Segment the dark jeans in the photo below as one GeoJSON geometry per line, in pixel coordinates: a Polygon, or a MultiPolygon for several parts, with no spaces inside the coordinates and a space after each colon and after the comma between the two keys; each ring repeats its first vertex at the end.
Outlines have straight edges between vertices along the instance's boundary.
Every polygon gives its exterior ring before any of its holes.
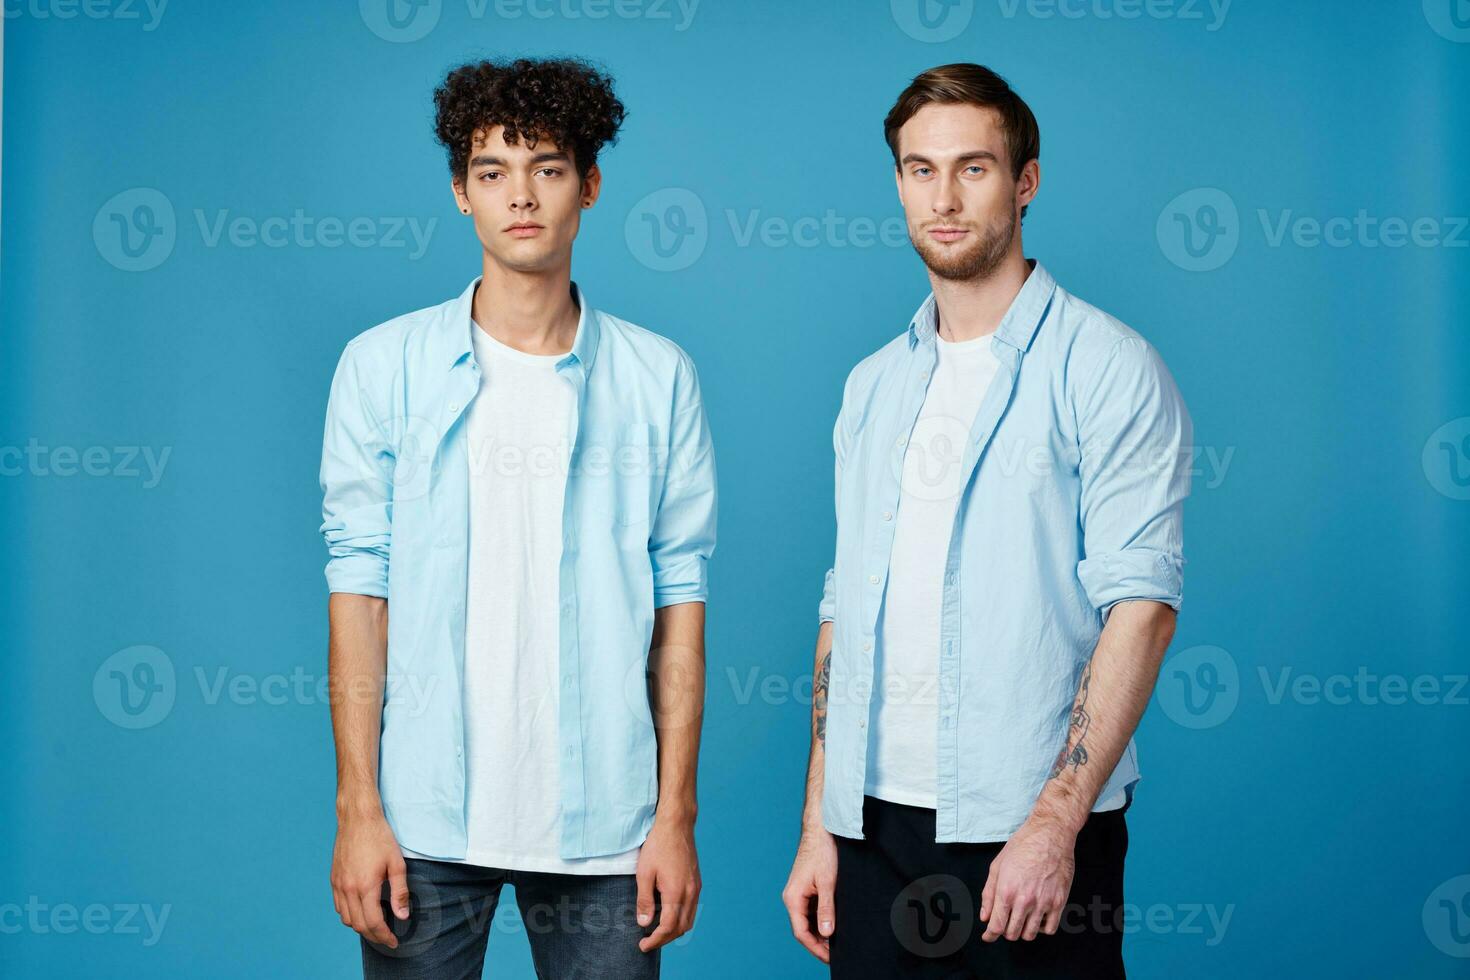
{"type": "Polygon", "coordinates": [[[864,797],[863,840],[836,837],[838,856],[834,932],[830,940],[832,980],[903,977],[1050,980],[1112,980],[1125,977],[1122,954],[1123,872],[1128,840],[1123,810],[1091,814],[1076,841],[1076,874],[1057,934],[1030,940],[983,942],[984,925],[979,921],[980,899],[992,861],[1004,844],[935,843],[935,811],[864,797]]]}
{"type": "Polygon", "coordinates": [[[636,922],[636,881],[633,875],[580,875],[509,871],[448,862],[406,859],[411,911],[408,920],[394,919],[384,890],[383,914],[400,942],[396,950],[362,940],[365,980],[433,980],[481,977],[490,928],[503,884],[511,883],[529,941],[536,972],[541,980],[655,980],[659,974],[659,950],[644,954],[636,944],[657,925],[658,906],[656,901],[654,923],[645,928],[636,922]]]}

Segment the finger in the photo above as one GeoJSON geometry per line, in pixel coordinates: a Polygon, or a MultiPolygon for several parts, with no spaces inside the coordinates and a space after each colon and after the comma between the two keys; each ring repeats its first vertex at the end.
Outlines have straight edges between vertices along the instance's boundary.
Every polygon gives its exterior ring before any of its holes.
{"type": "Polygon", "coordinates": [[[835,878],[824,878],[817,879],[817,916],[818,930],[823,938],[830,938],[835,931],[835,878]]]}
{"type": "Polygon", "coordinates": [[[804,890],[791,891],[783,894],[783,900],[789,915],[793,937],[814,956],[825,963],[829,962],[829,946],[823,938],[812,932],[810,921],[810,906],[813,892],[810,886],[804,890]]]}
{"type": "Polygon", "coordinates": [[[405,864],[401,861],[394,866],[390,866],[389,880],[390,892],[390,902],[393,914],[398,920],[405,920],[409,919],[410,901],[410,892],[408,884],[405,864]]]}
{"type": "Polygon", "coordinates": [[[677,905],[660,903],[657,926],[652,934],[640,941],[640,948],[646,953],[664,945],[676,937],[675,931],[679,910],[677,905]]]}
{"type": "Polygon", "coordinates": [[[1004,931],[1005,938],[1010,941],[1015,941],[1019,940],[1028,917],[1033,913],[1033,900],[1029,898],[1022,898],[1014,903],[1008,910],[1007,922],[1004,931]]]}
{"type": "Polygon", "coordinates": [[[1053,909],[1044,916],[1042,928],[1042,932],[1047,935],[1055,935],[1058,931],[1061,915],[1062,913],[1060,909],[1053,909]]]}
{"type": "Polygon", "coordinates": [[[997,895],[993,896],[986,929],[981,938],[987,942],[994,942],[1004,935],[1008,922],[1009,908],[1004,898],[997,895]]]}
{"type": "Polygon", "coordinates": [[[684,935],[692,931],[698,910],[698,897],[700,889],[698,884],[694,884],[686,894],[681,903],[681,916],[678,928],[679,935],[684,935]]]}
{"type": "Polygon", "coordinates": [[[981,900],[980,920],[987,923],[992,913],[996,888],[997,875],[996,875],[993,863],[982,891],[981,900]]]}
{"type": "Polygon", "coordinates": [[[345,892],[334,887],[333,892],[333,896],[334,906],[343,924],[349,928],[353,928],[353,922],[350,903],[347,900],[345,892]]]}
{"type": "Polygon", "coordinates": [[[1021,932],[1021,938],[1025,941],[1030,941],[1035,939],[1041,928],[1045,915],[1039,909],[1033,911],[1028,915],[1024,926],[1021,932]]]}
{"type": "Polygon", "coordinates": [[[640,926],[646,927],[653,921],[654,905],[654,877],[652,873],[639,872],[637,876],[637,890],[636,909],[637,921],[640,926]]]}
{"type": "Polygon", "coordinates": [[[358,921],[358,932],[370,940],[391,948],[396,948],[397,941],[382,916],[381,885],[376,888],[362,892],[359,898],[360,917],[358,921]]]}

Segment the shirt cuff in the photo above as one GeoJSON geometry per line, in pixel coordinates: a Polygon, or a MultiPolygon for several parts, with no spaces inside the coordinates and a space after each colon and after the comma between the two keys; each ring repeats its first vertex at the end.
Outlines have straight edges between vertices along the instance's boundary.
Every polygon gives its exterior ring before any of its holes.
{"type": "Polygon", "coordinates": [[[1183,559],[1179,555],[1142,548],[1133,548],[1120,551],[1092,555],[1079,562],[1077,569],[1080,581],[1094,607],[1103,612],[1119,601],[1130,600],[1149,600],[1161,602],[1178,610],[1182,602],[1182,573],[1183,559]]]}
{"type": "Polygon", "coordinates": [[[386,560],[374,554],[355,552],[332,557],[326,566],[325,573],[330,592],[357,594],[384,598],[388,597],[388,568],[386,560]]]}
{"type": "Polygon", "coordinates": [[[694,555],[671,566],[657,568],[654,573],[654,583],[653,604],[655,609],[686,602],[706,602],[708,595],[707,572],[707,559],[702,555],[694,555]]]}

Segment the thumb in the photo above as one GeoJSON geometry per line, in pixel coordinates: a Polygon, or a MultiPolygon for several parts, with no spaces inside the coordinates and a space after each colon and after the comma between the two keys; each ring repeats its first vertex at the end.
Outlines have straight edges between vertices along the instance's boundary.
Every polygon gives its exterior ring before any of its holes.
{"type": "Polygon", "coordinates": [[[829,878],[818,880],[817,924],[820,935],[826,938],[831,936],[835,929],[835,882],[829,878]]]}
{"type": "Polygon", "coordinates": [[[636,911],[637,921],[640,926],[647,926],[652,922],[654,909],[654,875],[650,872],[640,872],[637,876],[637,888],[636,911]]]}
{"type": "Polygon", "coordinates": [[[389,875],[390,897],[391,906],[394,914],[400,920],[409,919],[410,896],[405,867],[400,864],[391,870],[389,875]]]}

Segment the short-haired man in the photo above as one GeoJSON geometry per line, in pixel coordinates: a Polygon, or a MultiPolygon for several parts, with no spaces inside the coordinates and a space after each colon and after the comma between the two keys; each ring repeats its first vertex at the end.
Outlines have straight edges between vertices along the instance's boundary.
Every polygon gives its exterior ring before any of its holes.
{"type": "Polygon", "coordinates": [[[932,291],[906,329],[850,372],[835,429],[837,545],[820,608],[812,744],[802,836],[784,897],[796,939],[831,966],[832,977],[1122,978],[1121,922],[1127,809],[1139,774],[1131,738],[1152,690],[1182,596],[1182,503],[1188,494],[1191,423],[1177,388],[1155,350],[1130,328],[1072,296],[1022,250],[1021,221],[1039,186],[1039,134],[1031,110],[998,75],[976,64],[955,64],[924,71],[901,95],[884,122],[912,242],[926,265],[932,291]]]}
{"type": "Polygon", "coordinates": [[[437,135],[448,151],[455,203],[475,223],[482,273],[456,299],[384,322],[347,343],[332,382],[321,471],[330,592],[330,672],[338,766],[338,829],[332,871],[333,898],[342,921],[361,934],[366,977],[479,977],[500,889],[512,883],[539,977],[657,977],[660,947],[691,928],[700,882],[694,843],[695,779],[704,678],[703,640],[706,564],[715,543],[715,466],[693,363],[675,343],[592,308],[570,276],[573,241],[601,186],[597,152],[614,138],[625,113],[606,75],[580,61],[474,63],[452,70],[435,93],[437,135]]]}

